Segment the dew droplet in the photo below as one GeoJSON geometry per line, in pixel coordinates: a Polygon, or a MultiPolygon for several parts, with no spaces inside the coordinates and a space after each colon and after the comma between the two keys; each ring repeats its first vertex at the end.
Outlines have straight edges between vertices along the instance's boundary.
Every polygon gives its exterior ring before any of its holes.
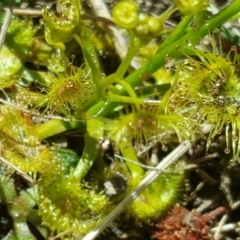
{"type": "Polygon", "coordinates": [[[227,149],[224,149],[225,154],[229,154],[230,153],[230,149],[226,148],[227,149]]]}
{"type": "Polygon", "coordinates": [[[187,46],[192,46],[192,43],[189,41],[187,41],[187,46]]]}
{"type": "Polygon", "coordinates": [[[233,136],[233,140],[236,141],[238,141],[239,137],[238,139],[238,136],[233,136]]]}
{"type": "Polygon", "coordinates": [[[161,149],[165,152],[168,151],[168,147],[166,145],[162,145],[161,149]]]}
{"type": "Polygon", "coordinates": [[[231,51],[237,52],[237,47],[236,46],[232,46],[231,49],[231,51]]]}

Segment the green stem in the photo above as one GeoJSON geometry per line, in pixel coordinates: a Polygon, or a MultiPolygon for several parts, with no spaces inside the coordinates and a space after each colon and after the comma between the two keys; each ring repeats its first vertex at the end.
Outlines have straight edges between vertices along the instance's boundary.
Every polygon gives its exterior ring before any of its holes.
{"type": "Polygon", "coordinates": [[[170,83],[163,83],[165,84],[149,85],[151,86],[138,87],[135,91],[137,95],[142,97],[153,96],[156,94],[161,95],[165,94],[165,93],[170,89],[171,85],[170,83]]]}
{"type": "Polygon", "coordinates": [[[136,104],[134,105],[139,104],[137,105],[142,104],[144,103],[143,100],[139,99],[140,98],[134,99],[128,96],[125,96],[113,94],[109,94],[107,99],[109,103],[110,102],[126,103],[130,104],[128,103],[136,104]]]}
{"type": "Polygon", "coordinates": [[[99,82],[102,76],[100,68],[100,64],[99,62],[93,46],[92,47],[92,43],[89,38],[88,35],[87,31],[83,23],[81,26],[81,29],[79,35],[80,35],[79,37],[76,33],[74,36],[75,40],[77,41],[81,48],[83,52],[85,58],[91,70],[93,78],[96,84],[99,82]]]}
{"type": "Polygon", "coordinates": [[[177,8],[173,5],[171,5],[163,14],[162,13],[158,19],[160,22],[160,23],[164,23],[172,14],[173,12],[177,10],[177,8]]]}
{"type": "Polygon", "coordinates": [[[138,98],[135,91],[133,89],[130,84],[123,80],[116,80],[116,84],[117,83],[122,86],[132,99],[134,102],[137,109],[139,110],[140,108],[138,100],[138,98]]]}
{"type": "Polygon", "coordinates": [[[104,124],[103,122],[96,119],[91,119],[87,121],[87,129],[85,137],[85,144],[84,148],[83,153],[78,164],[73,173],[73,177],[74,176],[80,181],[82,180],[84,176],[88,173],[89,170],[92,166],[99,152],[99,140],[104,134],[104,124]]]}
{"type": "Polygon", "coordinates": [[[88,172],[89,170],[92,166],[97,156],[99,151],[96,147],[98,143],[98,139],[92,137],[86,133],[85,138],[85,144],[83,152],[78,164],[73,174],[80,182],[88,172]]]}
{"type": "Polygon", "coordinates": [[[186,31],[186,30],[193,18],[192,16],[184,16],[180,23],[176,26],[172,32],[162,44],[161,44],[156,53],[157,54],[164,50],[166,48],[173,43],[178,40],[183,36],[186,31]]]}
{"type": "Polygon", "coordinates": [[[128,50],[126,55],[122,61],[116,72],[117,77],[119,78],[123,78],[126,72],[130,65],[132,60],[135,56],[136,54],[143,45],[143,41],[135,36],[134,32],[131,30],[128,31],[129,35],[129,45],[128,50]]]}
{"type": "Polygon", "coordinates": [[[68,122],[60,120],[53,119],[40,125],[36,127],[35,127],[34,131],[40,139],[44,139],[66,131],[78,128],[82,128],[86,126],[85,125],[83,122],[68,122]]]}
{"type": "Polygon", "coordinates": [[[116,76],[117,78],[116,73],[112,73],[114,74],[111,74],[100,81],[99,86],[100,88],[104,88],[109,85],[115,82],[115,80],[116,76]]]}
{"type": "Polygon", "coordinates": [[[126,72],[130,65],[132,60],[135,56],[136,54],[143,45],[143,43],[139,38],[135,38],[135,36],[133,32],[129,31],[129,45],[128,50],[126,55],[122,61],[120,65],[115,73],[108,76],[101,80],[101,81],[99,84],[99,86],[103,88],[104,87],[108,86],[110,84],[114,83],[116,78],[123,78],[126,72]]]}
{"type": "Polygon", "coordinates": [[[13,228],[9,235],[8,235],[7,239],[12,240],[18,240],[24,239],[29,240],[33,240],[35,239],[28,226],[26,222],[27,220],[27,216],[33,207],[36,205],[37,201],[37,186],[35,185],[34,187],[27,190],[23,193],[18,196],[12,203],[8,205],[8,211],[13,220],[13,228]]]}
{"type": "MultiPolygon", "coordinates": [[[[137,163],[139,163],[139,161],[137,157],[136,152],[132,146],[130,142],[125,141],[121,141],[118,146],[124,158],[129,159],[137,163]]],[[[136,178],[140,176],[143,176],[144,173],[143,168],[138,165],[133,163],[133,162],[126,161],[126,165],[127,165],[130,171],[133,178],[136,178]]]]}
{"type": "Polygon", "coordinates": [[[205,24],[207,15],[207,11],[205,10],[200,12],[195,16],[193,24],[193,26],[197,29],[201,28],[202,25],[205,24]]]}

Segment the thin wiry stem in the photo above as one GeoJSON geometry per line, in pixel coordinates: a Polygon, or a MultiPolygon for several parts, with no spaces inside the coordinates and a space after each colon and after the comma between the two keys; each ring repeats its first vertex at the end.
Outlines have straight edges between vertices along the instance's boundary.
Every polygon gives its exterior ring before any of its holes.
{"type": "MultiPolygon", "coordinates": [[[[221,219],[215,231],[214,238],[214,239],[218,240],[222,237],[221,236],[222,229],[224,225],[228,219],[229,215],[230,212],[229,212],[225,214],[224,214],[221,219]]],[[[233,210],[237,209],[240,205],[240,201],[235,202],[232,206],[231,209],[232,210],[233,210]]]]}
{"type": "Polygon", "coordinates": [[[1,30],[0,35],[0,52],[1,54],[1,50],[4,42],[8,27],[10,23],[12,14],[12,1],[10,1],[9,7],[5,9],[5,16],[1,30]]]}
{"type": "Polygon", "coordinates": [[[224,214],[219,223],[215,233],[214,235],[214,239],[218,240],[219,238],[220,240],[221,235],[221,231],[222,227],[226,222],[228,218],[228,214],[224,214]]]}
{"type": "Polygon", "coordinates": [[[25,173],[20,169],[12,164],[8,161],[2,157],[0,155],[0,161],[4,163],[12,168],[17,171],[18,174],[20,175],[26,180],[33,186],[35,182],[30,176],[25,173]]]}
{"type": "MultiPolygon", "coordinates": [[[[26,8],[13,8],[12,11],[13,15],[20,15],[36,17],[41,17],[42,15],[42,11],[40,9],[26,8]]],[[[104,18],[105,17],[95,16],[81,15],[81,17],[83,20],[87,20],[101,22],[107,24],[114,25],[114,22],[112,20],[104,18]]],[[[3,8],[3,10],[7,11],[7,8],[3,8]]]]}
{"type": "Polygon", "coordinates": [[[96,238],[117,216],[126,209],[126,207],[144,191],[161,173],[163,171],[168,167],[179,159],[184,153],[190,149],[191,145],[191,143],[187,140],[182,143],[157,165],[157,167],[156,168],[160,171],[150,171],[146,176],[139,184],[121,203],[107,216],[103,220],[100,224],[99,226],[98,226],[86,235],[82,240],[92,240],[96,238]]]}
{"type": "Polygon", "coordinates": [[[7,105],[11,107],[19,110],[26,113],[31,115],[34,116],[41,118],[51,119],[55,119],[64,121],[68,122],[72,121],[70,122],[86,122],[83,120],[72,118],[65,118],[60,116],[52,115],[48,114],[50,115],[44,115],[39,112],[35,112],[32,110],[30,110],[23,108],[20,107],[11,102],[6,101],[0,98],[0,103],[6,104],[7,105]]]}

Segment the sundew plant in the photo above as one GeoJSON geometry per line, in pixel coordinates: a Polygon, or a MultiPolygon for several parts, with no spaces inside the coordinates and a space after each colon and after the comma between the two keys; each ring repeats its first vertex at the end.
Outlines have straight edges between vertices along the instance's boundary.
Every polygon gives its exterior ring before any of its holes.
{"type": "MultiPolygon", "coordinates": [[[[6,211],[9,218],[5,232],[0,232],[0,238],[7,240],[20,239],[24,240],[45,239],[93,239],[87,235],[102,222],[105,217],[138,186],[148,172],[168,153],[184,141],[190,144],[200,138],[206,140],[206,154],[216,137],[222,134],[225,140],[225,162],[237,162],[240,152],[240,91],[239,58],[236,45],[227,50],[221,45],[221,27],[240,12],[240,0],[236,0],[215,14],[209,13],[209,1],[181,1],[175,0],[169,8],[157,16],[142,11],[139,5],[131,0],[120,0],[109,9],[112,17],[94,15],[86,4],[78,0],[56,0],[29,15],[29,9],[21,9],[21,1],[9,5],[6,1],[0,4],[0,14],[2,25],[0,44],[0,190],[0,204],[6,211]],[[128,50],[119,56],[114,31],[123,34],[128,50]],[[175,26],[168,27],[166,23],[177,12],[178,22],[175,26]],[[117,182],[116,189],[110,190],[108,185],[117,182]]],[[[120,219],[124,222],[134,218],[134,224],[150,225],[163,217],[178,203],[183,203],[184,182],[188,177],[184,170],[186,163],[182,152],[181,161],[172,165],[163,172],[131,203],[124,209],[120,219]]]]}

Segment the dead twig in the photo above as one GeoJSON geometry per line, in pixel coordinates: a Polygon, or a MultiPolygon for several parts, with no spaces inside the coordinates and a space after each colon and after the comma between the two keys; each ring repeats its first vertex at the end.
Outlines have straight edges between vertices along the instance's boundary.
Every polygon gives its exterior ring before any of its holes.
{"type": "Polygon", "coordinates": [[[1,50],[4,42],[8,27],[10,23],[12,14],[12,9],[13,7],[12,0],[10,0],[10,2],[9,7],[5,9],[5,15],[2,27],[1,26],[0,39],[0,52],[1,54],[1,50]]]}

